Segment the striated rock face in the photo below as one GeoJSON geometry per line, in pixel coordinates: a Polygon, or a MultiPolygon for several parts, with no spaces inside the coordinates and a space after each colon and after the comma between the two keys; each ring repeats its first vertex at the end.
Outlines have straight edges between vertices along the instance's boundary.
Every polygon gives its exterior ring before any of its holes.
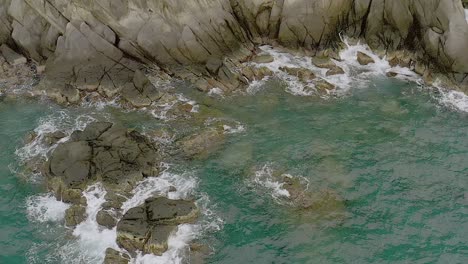
{"type": "Polygon", "coordinates": [[[290,48],[304,48],[313,50],[325,47],[337,48],[340,34],[364,38],[371,47],[376,49],[395,50],[407,49],[433,59],[443,70],[457,74],[456,79],[462,79],[468,72],[468,28],[461,0],[327,0],[215,0],[211,1],[197,0],[188,1],[182,0],[105,0],[99,1],[75,0],[0,0],[0,44],[5,43],[14,46],[29,58],[38,62],[47,61],[46,74],[40,86],[50,96],[63,103],[73,103],[78,101],[83,93],[94,91],[106,97],[123,94],[125,99],[138,108],[144,106],[157,99],[156,91],[135,85],[135,73],[147,67],[190,81],[203,91],[216,87],[229,91],[242,86],[243,77],[235,71],[236,63],[248,59],[255,52],[254,45],[264,43],[273,44],[277,43],[290,48]]]}

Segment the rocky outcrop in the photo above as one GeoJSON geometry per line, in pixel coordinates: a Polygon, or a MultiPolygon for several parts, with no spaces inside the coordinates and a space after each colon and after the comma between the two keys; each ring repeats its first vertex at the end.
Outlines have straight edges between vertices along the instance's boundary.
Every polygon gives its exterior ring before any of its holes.
{"type": "Polygon", "coordinates": [[[76,131],[72,133],[69,140],[58,145],[51,154],[47,162],[44,166],[44,171],[49,187],[59,199],[69,202],[81,203],[80,194],[89,185],[94,182],[99,181],[111,188],[115,188],[121,191],[131,191],[136,183],[140,181],[145,177],[157,175],[161,154],[149,140],[136,131],[132,131],[111,123],[103,122],[97,122],[89,125],[82,131],[76,131]]]}
{"type": "MultiPolygon", "coordinates": [[[[116,243],[123,249],[134,256],[139,252],[160,255],[166,251],[168,247],[167,242],[170,235],[177,231],[178,225],[193,222],[198,218],[199,210],[193,201],[185,200],[173,200],[159,196],[148,198],[141,205],[128,209],[122,208],[123,203],[131,197],[131,192],[141,180],[148,176],[157,177],[163,150],[157,148],[158,144],[136,131],[130,130],[109,122],[95,122],[90,124],[83,130],[77,130],[67,137],[58,131],[47,135],[42,135],[42,141],[50,141],[44,138],[58,138],[59,142],[51,140],[51,144],[58,143],[43,166],[43,174],[49,188],[59,200],[71,204],[65,213],[65,225],[73,228],[91,217],[91,221],[96,221],[102,228],[117,229],[117,238],[116,243]],[[98,212],[88,213],[86,190],[90,190],[90,186],[98,183],[106,191],[105,200],[101,205],[98,212]]],[[[130,256],[114,249],[110,248],[106,250],[106,257],[104,263],[129,263],[130,256]]],[[[28,137],[33,141],[36,136],[32,134],[28,137]]],[[[172,187],[167,191],[172,192],[176,189],[172,187]]]]}
{"type": "MultiPolygon", "coordinates": [[[[117,1],[53,0],[1,0],[0,5],[0,44],[7,42],[33,60],[39,62],[47,60],[46,74],[39,86],[50,96],[63,103],[73,103],[79,101],[82,94],[94,91],[105,97],[123,95],[134,106],[141,107],[158,98],[153,88],[135,86],[135,73],[148,66],[163,76],[167,74],[190,81],[199,89],[205,91],[215,88],[231,91],[245,85],[243,75],[238,72],[238,62],[246,60],[256,53],[254,46],[258,44],[278,44],[292,49],[302,48],[315,51],[325,48],[339,48],[340,34],[364,38],[371,47],[388,51],[409,50],[417,54],[421,60],[430,61],[442,71],[450,73],[454,80],[467,82],[468,64],[468,29],[461,0],[400,0],[396,1],[374,0],[287,1],[281,0],[244,0],[188,1],[178,0],[146,1],[127,0],[117,1]]],[[[340,71],[335,69],[330,74],[340,71]]]]}
{"type": "Polygon", "coordinates": [[[160,255],[167,250],[167,241],[170,234],[176,231],[178,224],[189,223],[196,219],[198,214],[198,210],[194,203],[190,201],[178,200],[172,200],[162,197],[147,199],[143,205],[133,208],[126,212],[117,226],[117,242],[120,247],[125,249],[130,253],[134,254],[138,251],[148,254],[160,255]]]}

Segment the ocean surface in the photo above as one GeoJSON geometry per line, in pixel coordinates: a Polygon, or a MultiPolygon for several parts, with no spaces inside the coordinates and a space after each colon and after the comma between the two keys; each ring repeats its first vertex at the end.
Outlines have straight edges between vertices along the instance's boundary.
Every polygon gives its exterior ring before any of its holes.
{"type": "MultiPolygon", "coordinates": [[[[148,178],[138,186],[124,206],[128,209],[140,203],[152,193],[164,192],[171,184],[178,188],[169,198],[194,198],[203,212],[198,223],[184,225],[169,239],[169,250],[162,256],[138,256],[133,263],[190,263],[188,244],[194,241],[207,246],[206,263],[468,263],[468,98],[462,94],[424,86],[406,69],[395,69],[403,73],[402,78],[386,78],[389,65],[375,57],[377,63],[363,68],[350,61],[356,51],[365,48],[359,45],[345,50],[339,63],[347,73],[342,76],[330,77],[329,82],[338,86],[336,93],[323,96],[314,96],[293,78],[283,76],[276,70],[282,65],[313,67],[309,61],[262,47],[274,56],[276,61],[268,66],[278,77],[253,84],[246,94],[225,96],[213,90],[211,106],[223,119],[232,121],[225,127],[226,143],[206,159],[187,162],[168,160],[160,176],[148,178]],[[292,207],[286,200],[288,193],[273,175],[278,173],[299,178],[311,193],[327,190],[340,197],[340,202],[328,210],[339,211],[339,217],[330,216],[326,210],[311,212],[292,207]]],[[[95,120],[107,120],[120,123],[146,132],[158,127],[171,127],[170,121],[155,117],[155,113],[123,110],[114,104],[93,104],[63,108],[45,100],[20,98],[14,99],[3,98],[0,104],[0,263],[102,263],[106,247],[115,247],[115,230],[103,229],[96,224],[95,215],[104,201],[105,190],[99,184],[85,191],[88,202],[88,218],[74,230],[64,227],[63,218],[68,205],[55,200],[43,186],[41,176],[24,171],[23,164],[39,157],[45,157],[50,150],[36,141],[25,143],[23,138],[34,129],[39,136],[58,129],[70,133],[95,120]]],[[[177,92],[196,103],[204,98],[190,87],[179,86],[177,92]]]]}

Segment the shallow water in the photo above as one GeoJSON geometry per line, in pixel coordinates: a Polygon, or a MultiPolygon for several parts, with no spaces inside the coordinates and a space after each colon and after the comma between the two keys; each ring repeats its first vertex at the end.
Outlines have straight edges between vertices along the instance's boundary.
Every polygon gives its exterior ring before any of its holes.
{"type": "MultiPolygon", "coordinates": [[[[367,76],[364,83],[350,82],[344,95],[323,97],[293,95],[285,83],[277,80],[266,81],[254,95],[241,95],[210,101],[211,107],[225,119],[238,121],[240,125],[229,131],[225,145],[206,160],[175,163],[158,178],[151,178],[135,190],[135,195],[127,205],[137,204],[154,190],[163,193],[170,182],[178,187],[177,198],[195,198],[203,209],[202,220],[195,225],[186,225],[171,241],[171,251],[162,257],[145,257],[137,259],[138,263],[182,263],[188,241],[195,239],[208,245],[213,253],[205,260],[209,263],[468,263],[468,114],[459,106],[466,106],[466,98],[453,93],[438,95],[411,82],[379,76],[367,76]],[[285,193],[280,183],[268,175],[270,171],[302,178],[310,192],[330,191],[342,198],[341,202],[324,211],[306,212],[292,208],[284,199],[285,193]],[[339,212],[339,217],[330,216],[329,211],[339,212]]],[[[0,101],[0,184],[1,188],[0,213],[0,263],[100,263],[106,246],[114,247],[112,231],[96,229],[92,217],[77,230],[63,228],[63,213],[67,205],[53,200],[41,186],[40,176],[21,173],[21,162],[30,159],[33,153],[44,154],[48,150],[35,145],[24,146],[22,139],[30,130],[45,131],[63,130],[70,132],[94,120],[109,120],[147,131],[153,128],[171,125],[143,112],[126,112],[114,107],[76,107],[63,109],[48,102],[20,99],[0,101]],[[89,236],[98,232],[100,236],[89,236]]],[[[89,191],[94,209],[100,205],[100,188],[89,191]]],[[[187,96],[201,102],[201,96],[192,90],[180,88],[187,96]]]]}

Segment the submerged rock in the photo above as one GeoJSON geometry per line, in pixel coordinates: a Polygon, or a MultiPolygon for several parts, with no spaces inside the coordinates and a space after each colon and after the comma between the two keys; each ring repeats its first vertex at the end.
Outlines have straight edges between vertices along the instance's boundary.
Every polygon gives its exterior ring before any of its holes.
{"type": "Polygon", "coordinates": [[[206,157],[218,149],[223,144],[225,140],[225,136],[222,130],[217,128],[208,128],[201,131],[194,135],[181,139],[178,143],[183,152],[187,157],[192,158],[202,158],[206,157]]]}

